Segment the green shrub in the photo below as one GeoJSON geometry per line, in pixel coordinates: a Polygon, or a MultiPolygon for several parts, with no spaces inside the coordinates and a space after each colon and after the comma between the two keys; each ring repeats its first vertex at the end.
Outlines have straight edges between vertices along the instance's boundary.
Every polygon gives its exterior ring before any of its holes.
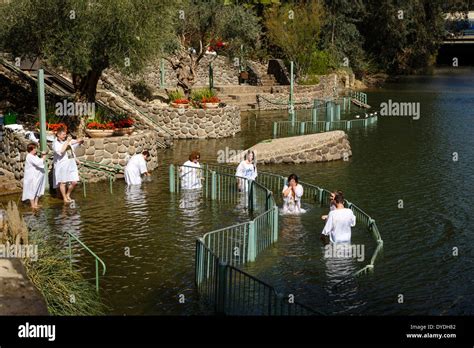
{"type": "Polygon", "coordinates": [[[140,81],[133,83],[130,87],[131,90],[134,95],[138,98],[143,101],[148,101],[152,99],[153,97],[152,89],[148,86],[144,80],[140,80],[140,81]]]}
{"type": "Polygon", "coordinates": [[[308,74],[298,82],[301,85],[315,85],[319,84],[320,80],[319,75],[312,74],[308,74]]]}
{"type": "Polygon", "coordinates": [[[176,91],[172,91],[168,92],[168,97],[169,97],[171,102],[173,102],[178,99],[182,99],[185,98],[184,94],[179,90],[174,90],[176,91]]]}

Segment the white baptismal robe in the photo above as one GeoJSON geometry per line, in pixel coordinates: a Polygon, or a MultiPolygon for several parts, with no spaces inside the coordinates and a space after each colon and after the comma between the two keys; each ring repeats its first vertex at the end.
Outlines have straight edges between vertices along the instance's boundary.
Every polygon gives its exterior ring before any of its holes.
{"type": "Polygon", "coordinates": [[[26,157],[24,170],[23,187],[22,201],[35,199],[37,197],[44,195],[45,187],[45,175],[44,164],[44,160],[35,155],[28,153],[26,157]]]}
{"type": "Polygon", "coordinates": [[[345,208],[341,209],[336,209],[329,212],[325,227],[321,233],[325,235],[329,235],[331,242],[336,243],[349,243],[351,239],[351,227],[354,227],[356,223],[356,218],[351,209],[345,208]]]}
{"type": "MultiPolygon", "coordinates": [[[[79,174],[75,158],[74,157],[74,152],[71,157],[68,154],[68,149],[62,153],[61,150],[65,142],[64,141],[60,141],[56,138],[53,143],[54,159],[54,188],[56,188],[59,183],[75,182],[79,181],[79,174]]],[[[71,150],[74,151],[80,144],[75,144],[70,146],[71,150]]]]}
{"type": "Polygon", "coordinates": [[[239,179],[238,180],[241,189],[245,191],[249,190],[248,180],[253,180],[255,180],[257,176],[257,170],[256,166],[252,163],[249,163],[245,160],[238,165],[236,172],[236,177],[244,178],[249,179],[247,180],[239,179]]]}
{"type": "MultiPolygon", "coordinates": [[[[301,198],[303,195],[304,191],[302,185],[298,184],[295,188],[295,195],[294,197],[292,192],[285,197],[284,195],[283,200],[283,212],[286,213],[299,213],[306,212],[301,207],[301,198]]],[[[285,185],[282,191],[282,192],[286,191],[289,187],[290,186],[285,185]]]]}
{"type": "Polygon", "coordinates": [[[145,158],[142,154],[136,154],[131,157],[126,166],[124,172],[125,180],[128,185],[141,185],[142,181],[141,175],[147,172],[147,166],[145,158]]]}
{"type": "Polygon", "coordinates": [[[195,163],[189,160],[182,165],[181,170],[180,176],[181,180],[181,185],[183,189],[198,189],[202,188],[202,184],[201,179],[202,175],[200,163],[195,163]]]}

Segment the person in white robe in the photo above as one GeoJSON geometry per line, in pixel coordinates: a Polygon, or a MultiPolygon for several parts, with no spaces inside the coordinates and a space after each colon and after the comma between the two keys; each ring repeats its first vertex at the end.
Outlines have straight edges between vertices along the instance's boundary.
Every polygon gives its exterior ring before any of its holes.
{"type": "Polygon", "coordinates": [[[44,195],[45,187],[45,175],[44,160],[46,157],[46,153],[42,153],[42,157],[40,159],[37,155],[37,145],[34,143],[30,143],[27,147],[28,154],[27,154],[25,162],[23,184],[22,201],[29,200],[32,209],[37,209],[40,207],[38,203],[40,197],[44,195]]]}
{"type": "MultiPolygon", "coordinates": [[[[332,211],[336,209],[335,196],[338,192],[342,194],[342,191],[338,190],[331,192],[330,197],[330,205],[329,210],[332,211]]],[[[321,216],[322,220],[326,220],[328,217],[328,215],[323,215],[321,216]]]]}
{"type": "Polygon", "coordinates": [[[53,187],[55,188],[59,187],[63,199],[66,204],[72,202],[71,195],[79,180],[79,173],[76,161],[77,161],[74,151],[78,146],[84,142],[82,139],[75,140],[70,138],[66,140],[67,133],[65,128],[61,128],[57,131],[56,138],[52,145],[54,153],[54,174],[53,187]]]}
{"type": "Polygon", "coordinates": [[[249,180],[255,180],[258,174],[257,173],[256,160],[255,155],[253,151],[249,150],[245,155],[243,160],[238,166],[236,171],[237,183],[239,191],[249,191],[249,180]]]}
{"type": "Polygon", "coordinates": [[[351,239],[351,227],[354,227],[356,223],[356,218],[351,209],[345,208],[344,205],[344,198],[342,193],[338,192],[335,196],[336,209],[329,212],[327,220],[324,228],[322,232],[323,235],[329,236],[330,242],[335,243],[350,243],[351,239]]]}
{"type": "Polygon", "coordinates": [[[188,161],[186,161],[180,169],[180,173],[181,187],[186,190],[201,189],[202,187],[202,172],[201,167],[199,163],[200,159],[200,153],[194,150],[190,155],[188,161]]]}
{"type": "Polygon", "coordinates": [[[150,155],[148,151],[144,151],[140,154],[136,154],[131,157],[126,166],[124,172],[125,180],[128,185],[142,185],[142,175],[150,176],[149,175],[146,161],[150,155]]]}
{"type": "Polygon", "coordinates": [[[288,178],[287,183],[284,187],[282,191],[283,197],[283,213],[288,214],[298,214],[306,212],[301,206],[301,199],[303,195],[304,191],[303,187],[298,182],[298,178],[296,174],[291,174],[288,178]]]}

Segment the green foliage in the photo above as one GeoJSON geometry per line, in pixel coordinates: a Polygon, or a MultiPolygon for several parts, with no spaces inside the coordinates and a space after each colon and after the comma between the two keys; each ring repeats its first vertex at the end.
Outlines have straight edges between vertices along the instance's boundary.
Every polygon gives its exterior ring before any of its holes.
{"type": "Polygon", "coordinates": [[[298,82],[299,85],[315,85],[319,84],[320,80],[320,79],[319,75],[315,74],[308,74],[301,79],[298,82]]]}
{"type": "Polygon", "coordinates": [[[134,95],[138,98],[143,101],[148,101],[152,99],[153,98],[153,94],[152,90],[144,80],[140,80],[140,81],[133,83],[130,87],[131,90],[134,95]]]}
{"type": "Polygon", "coordinates": [[[106,307],[101,301],[95,289],[94,285],[86,280],[79,271],[69,266],[68,254],[65,250],[55,246],[44,231],[36,230],[38,231],[30,231],[30,244],[38,245],[38,258],[36,261],[30,260],[25,261],[25,266],[28,277],[45,298],[47,304],[48,310],[51,315],[67,316],[73,316],[77,315],[81,316],[100,315],[104,314],[106,307]]]}
{"type": "Polygon", "coordinates": [[[264,21],[267,32],[267,36],[271,44],[279,48],[286,59],[295,62],[297,75],[302,76],[307,73],[311,63],[311,56],[317,49],[320,38],[321,27],[323,23],[324,13],[324,9],[321,1],[312,1],[307,3],[291,2],[281,6],[273,6],[265,10],[264,21]]]}
{"type": "Polygon", "coordinates": [[[74,83],[79,92],[83,94],[88,93],[89,100],[95,96],[95,87],[102,71],[111,66],[126,72],[137,72],[143,67],[147,60],[162,50],[164,41],[170,36],[171,1],[155,0],[93,0],[89,1],[77,0],[15,0],[0,8],[0,49],[12,53],[15,57],[36,56],[46,59],[50,65],[64,68],[73,74],[74,83]]]}
{"type": "Polygon", "coordinates": [[[176,90],[174,91],[170,91],[168,94],[169,99],[170,97],[170,101],[174,102],[174,101],[178,99],[182,99],[186,97],[184,95],[180,90],[176,90]]]}
{"type": "Polygon", "coordinates": [[[216,95],[215,91],[208,88],[205,88],[201,89],[196,89],[192,91],[190,99],[194,102],[198,102],[199,103],[204,98],[208,99],[209,98],[215,97],[216,95]]]}

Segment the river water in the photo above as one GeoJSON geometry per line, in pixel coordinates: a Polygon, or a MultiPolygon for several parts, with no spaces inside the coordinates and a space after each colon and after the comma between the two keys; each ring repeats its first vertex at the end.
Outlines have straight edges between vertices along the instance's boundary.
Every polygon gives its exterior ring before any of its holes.
{"type": "MultiPolygon", "coordinates": [[[[259,255],[256,262],[246,266],[245,270],[273,285],[281,292],[294,294],[296,300],[330,314],[364,315],[369,314],[474,314],[474,224],[471,205],[474,179],[474,70],[441,70],[431,76],[409,77],[380,89],[367,91],[369,103],[377,110],[383,101],[420,102],[421,114],[418,120],[408,117],[380,117],[376,126],[348,132],[353,154],[349,161],[293,165],[260,165],[259,170],[287,175],[294,172],[304,181],[330,189],[342,189],[349,200],[359,206],[376,220],[384,242],[383,252],[376,262],[374,272],[338,287],[334,286],[338,280],[367,263],[376,244],[362,227],[353,229],[353,243],[365,245],[365,261],[326,259],[319,235],[324,225],[320,217],[326,211],[312,206],[305,215],[298,217],[281,217],[280,239],[274,246],[259,255]]],[[[108,272],[101,279],[101,293],[112,315],[187,315],[208,313],[199,304],[194,288],[193,275],[195,239],[208,231],[246,220],[246,213],[227,203],[210,202],[201,197],[185,197],[168,192],[168,167],[170,163],[183,163],[192,150],[200,150],[203,162],[215,162],[221,151],[245,149],[262,140],[272,137],[272,121],[288,119],[285,112],[243,113],[241,133],[230,139],[177,141],[173,149],[163,150],[160,155],[160,166],[140,189],[127,190],[124,181],[114,182],[114,194],[108,193],[108,183],[89,184],[86,199],[78,189],[75,193],[76,208],[64,207],[58,199],[46,198],[43,202],[45,207],[38,215],[27,218],[46,227],[51,235],[61,237],[66,230],[77,233],[81,239],[105,261],[108,272]]],[[[93,278],[93,258],[76,248],[78,266],[84,268],[88,277],[93,278]]]]}

